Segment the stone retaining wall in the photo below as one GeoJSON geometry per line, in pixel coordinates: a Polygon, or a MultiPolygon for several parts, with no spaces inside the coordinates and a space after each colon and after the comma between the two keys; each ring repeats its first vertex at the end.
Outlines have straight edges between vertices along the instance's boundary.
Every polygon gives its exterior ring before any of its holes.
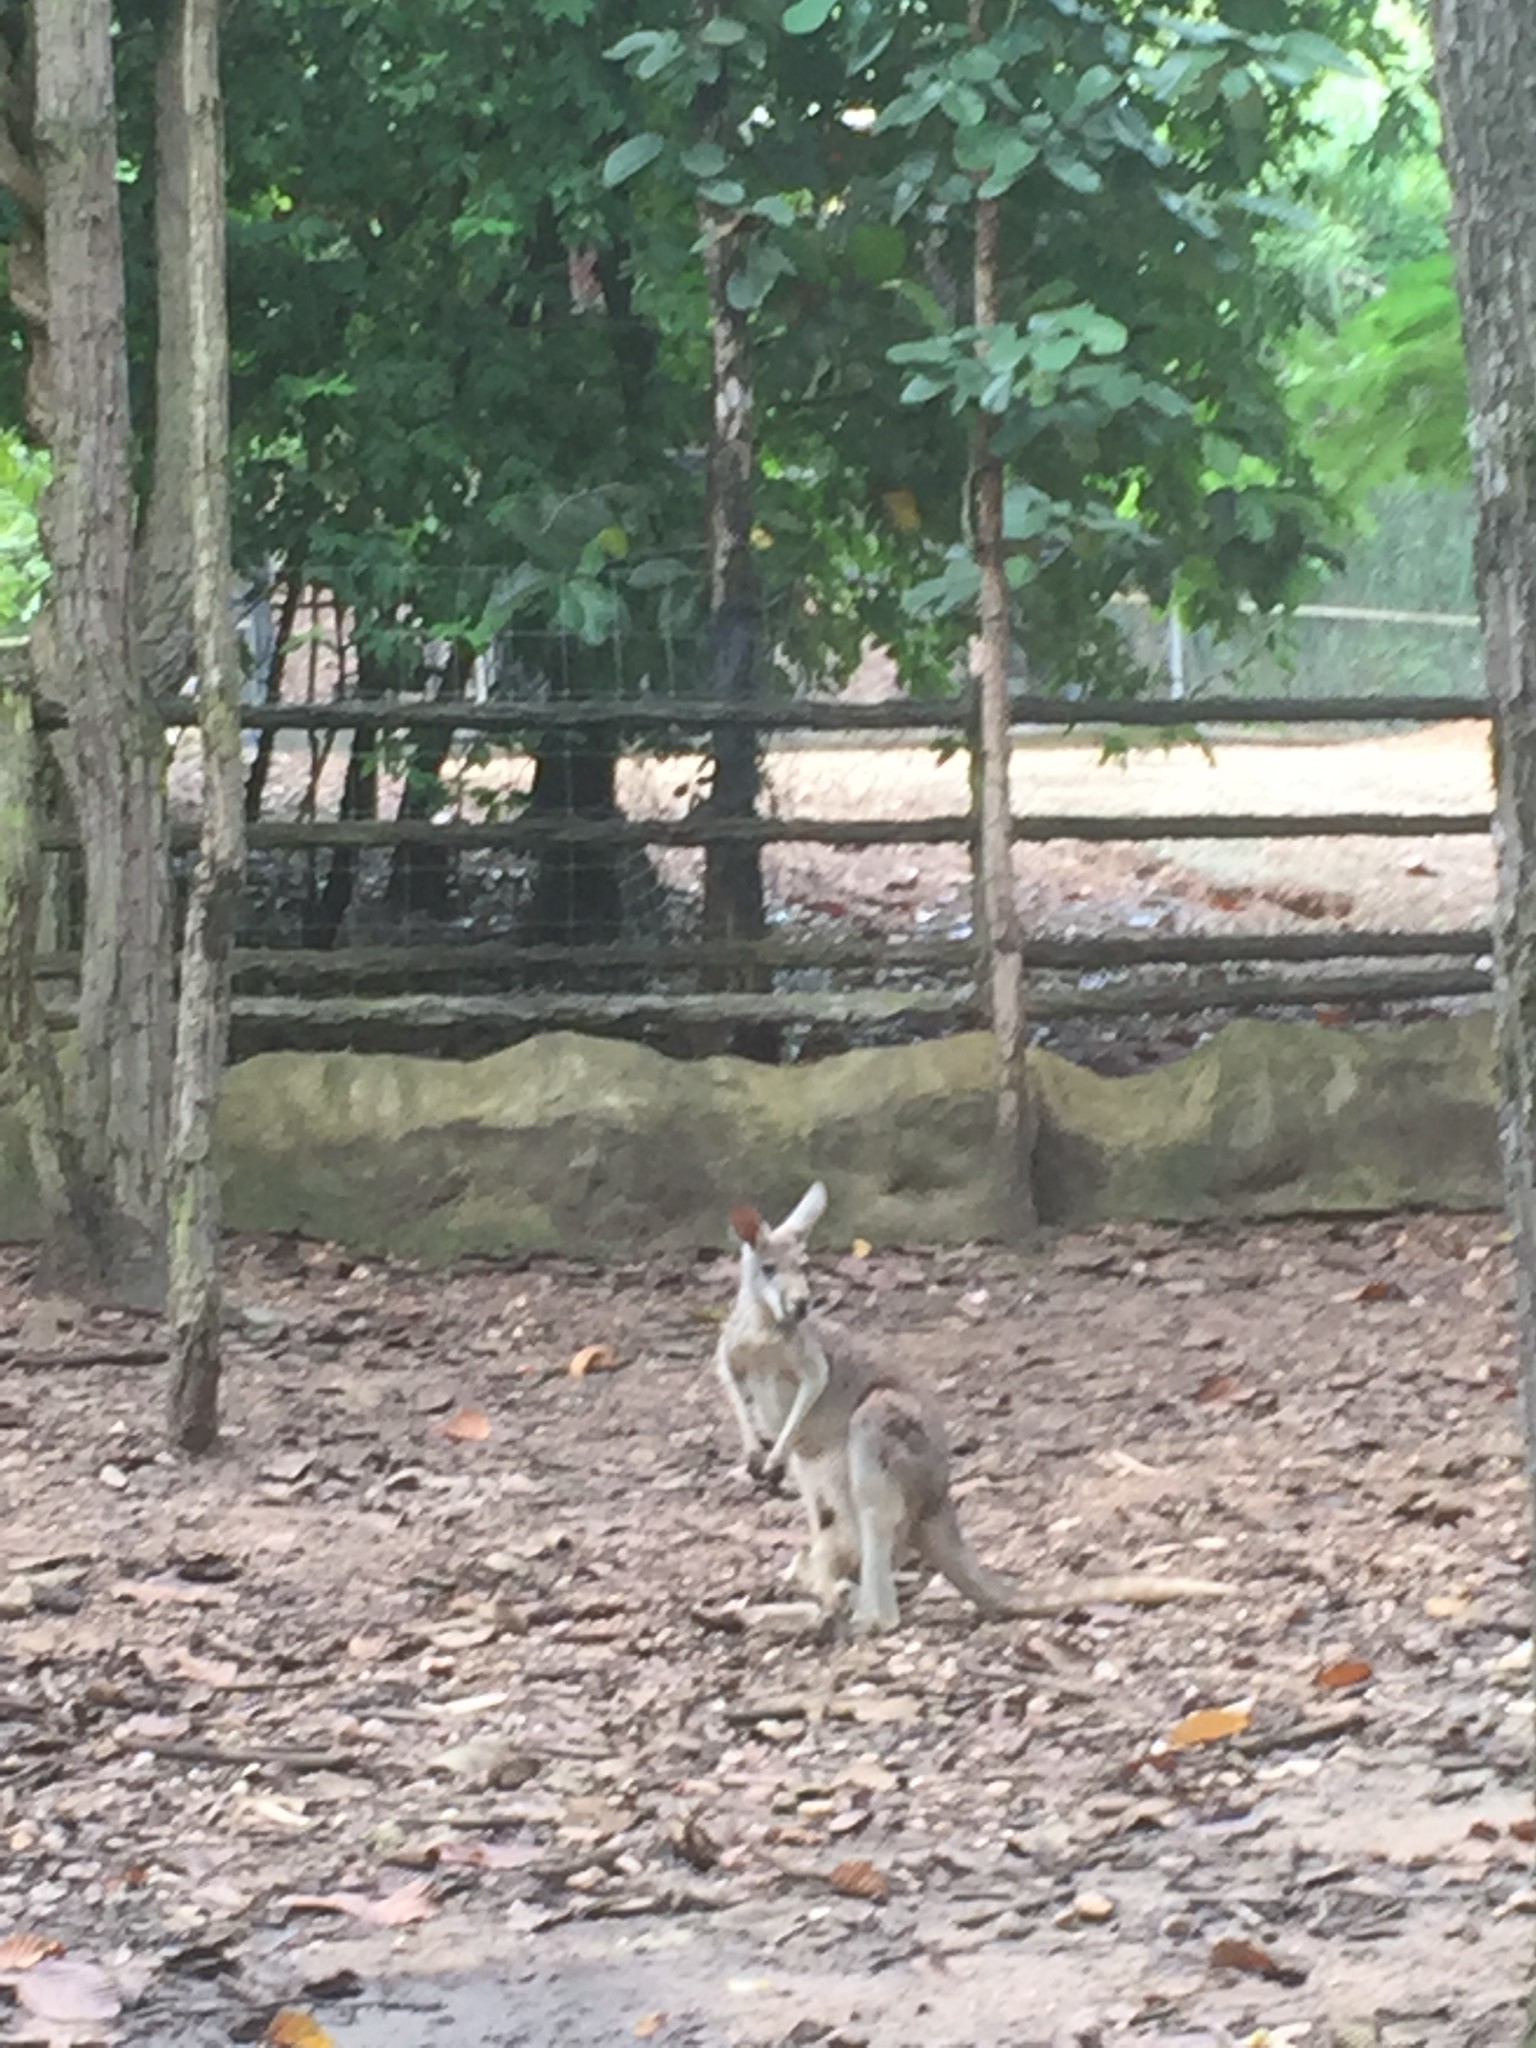
{"type": "MultiPolygon", "coordinates": [[[[222,1118],[229,1225],[236,1230],[301,1232],[361,1250],[431,1260],[554,1249],[600,1256],[720,1242],[728,1205],[749,1198],[775,1212],[818,1174],[829,1182],[838,1232],[885,1242],[957,1243],[989,1231],[987,1190],[979,1176],[990,1136],[989,1041],[979,1033],[913,1047],[859,1051],[803,1067],[769,1068],[729,1059],[682,1063],[624,1042],[555,1033],[469,1064],[377,1055],[265,1054],[232,1070],[222,1118]]],[[[1489,1018],[1478,1014],[1366,1032],[1261,1022],[1236,1022],[1188,1057],[1131,1079],[1104,1079],[1048,1053],[1035,1058],[1043,1120],[1036,1186],[1042,1218],[1056,1224],[1497,1207],[1500,1195],[1489,1018]]],[[[18,1128],[0,1117],[0,1239],[35,1235],[38,1207],[18,1128]]]]}

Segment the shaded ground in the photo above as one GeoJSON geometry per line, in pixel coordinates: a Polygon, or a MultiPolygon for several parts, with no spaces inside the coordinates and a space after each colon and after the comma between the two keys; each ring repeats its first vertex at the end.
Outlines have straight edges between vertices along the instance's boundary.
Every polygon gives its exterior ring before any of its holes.
{"type": "Polygon", "coordinates": [[[108,1967],[133,1999],[115,2038],[188,2046],[258,2038],[283,2003],[361,2048],[589,2042],[963,2044],[1504,2048],[1531,1945],[1527,1524],[1516,1442],[1505,1268],[1491,1219],[1425,1219],[1231,1233],[1133,1229],[1066,1237],[1025,1261],[992,1251],[829,1257],[822,1295],[940,1387],[952,1422],[964,1515],[978,1549],[1031,1581],[1132,1569],[1218,1576],[1233,1592],[1214,1606],[1079,1612],[1056,1624],[978,1626],[947,1591],[909,1597],[902,1633],[876,1646],[823,1641],[779,1605],[796,1513],[738,1480],[707,1359],[732,1276],[718,1258],[588,1268],[551,1260],[426,1275],[291,1241],[235,1248],[228,1454],[191,1473],[161,1456],[153,1328],[103,1316],[75,1325],[27,1294],[25,1253],[0,1257],[0,1934],[36,1932],[108,1967]],[[382,1927],[287,1902],[340,1892],[392,1900],[382,1927]],[[1177,1750],[1165,1738],[1191,1709],[1239,1706],[1224,1735],[1177,1750]]]}

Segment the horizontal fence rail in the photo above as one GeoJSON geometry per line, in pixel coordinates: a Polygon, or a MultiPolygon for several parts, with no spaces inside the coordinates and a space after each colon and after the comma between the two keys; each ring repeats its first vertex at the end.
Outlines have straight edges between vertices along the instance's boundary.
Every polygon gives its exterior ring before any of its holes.
{"type": "MultiPolygon", "coordinates": [[[[627,939],[603,944],[439,939],[347,947],[245,945],[235,953],[235,1044],[246,1051],[284,1044],[455,1052],[481,1050],[538,1031],[570,1028],[680,1037],[754,1024],[810,1034],[896,1036],[984,1023],[988,957],[965,902],[928,913],[938,930],[916,934],[824,929],[745,940],[627,939]]],[[[1030,1016],[1038,1023],[1323,1006],[1359,1007],[1483,997],[1490,985],[1492,937],[1486,929],[1348,931],[1327,926],[1305,931],[1067,933],[1025,941],[1030,1016]]],[[[309,734],[313,762],[331,735],[354,733],[371,749],[386,735],[417,735],[432,747],[482,737],[528,754],[559,733],[594,733],[644,754],[708,752],[711,734],[800,735],[816,743],[975,743],[975,700],[968,689],[946,699],[851,702],[825,696],[732,703],[677,695],[558,703],[389,698],[242,705],[241,726],[259,735],[309,734]]],[[[407,853],[544,855],[559,851],[809,847],[839,851],[976,846],[973,812],[910,817],[726,816],[704,801],[680,816],[587,815],[532,806],[515,815],[444,819],[351,817],[254,820],[247,837],[255,854],[358,857],[407,853]]],[[[1117,728],[1171,735],[1235,727],[1372,727],[1490,719],[1485,695],[1302,697],[1227,693],[1150,697],[1013,697],[1010,714],[1017,734],[1117,728]]],[[[1016,845],[1366,838],[1429,840],[1487,835],[1491,815],[1484,810],[1026,814],[1011,821],[1016,845]]],[[[79,958],[59,949],[38,960],[51,1017],[69,1022],[79,958]]],[[[197,724],[196,696],[180,696],[157,707],[169,733],[197,724]]],[[[50,822],[40,842],[52,856],[78,852],[78,837],[50,822]]],[[[38,726],[56,732],[68,723],[58,707],[39,705],[38,726]]],[[[174,827],[176,850],[196,846],[195,826],[174,827]]],[[[0,647],[0,678],[16,672],[16,650],[0,647]]]]}
{"type": "MultiPolygon", "coordinates": [[[[752,704],[684,699],[647,699],[546,704],[390,698],[242,705],[241,728],[253,732],[432,731],[519,735],[565,729],[621,728],[639,733],[696,733],[723,726],[749,727],[760,732],[890,733],[965,733],[975,720],[971,697],[966,694],[949,699],[851,702],[836,698],[808,698],[752,704]]],[[[1305,698],[1194,695],[1180,698],[1053,698],[1019,695],[1010,704],[1015,728],[1068,728],[1101,725],[1152,728],[1258,724],[1310,725],[1486,721],[1492,713],[1485,695],[1305,698]]],[[[177,697],[157,707],[168,729],[189,729],[197,725],[197,699],[177,697]]],[[[63,730],[68,720],[61,707],[42,704],[35,719],[41,730],[63,730]]]]}
{"type": "MultiPolygon", "coordinates": [[[[985,1004],[978,989],[970,983],[951,989],[858,988],[840,991],[795,990],[751,993],[585,992],[467,995],[433,993],[320,997],[245,996],[234,999],[233,1021],[243,1027],[292,1026],[311,1037],[331,1033],[353,1043],[373,1034],[431,1039],[466,1026],[551,1030],[632,1024],[666,1028],[751,1022],[792,1025],[892,1024],[907,1019],[982,1019],[985,1004]]],[[[1216,976],[1165,984],[1093,989],[1036,989],[1030,1004],[1031,1018],[1045,1022],[1082,1018],[1189,1014],[1205,1010],[1244,1011],[1275,1007],[1375,1004],[1482,995],[1491,985],[1490,971],[1464,967],[1362,976],[1322,976],[1303,983],[1279,975],[1242,980],[1216,976]]],[[[63,1027],[73,1021],[72,1002],[49,1003],[49,1020],[63,1027]]]]}
{"type": "MultiPolygon", "coordinates": [[[[498,821],[344,820],[257,823],[247,831],[252,850],[290,852],[325,849],[381,850],[405,846],[520,851],[567,846],[700,848],[715,845],[807,844],[852,849],[883,846],[969,844],[976,831],[966,814],[891,820],[726,817],[701,810],[681,818],[647,820],[541,816],[498,821]]],[[[1434,837],[1487,835],[1492,821],[1488,813],[1372,813],[1115,815],[1041,814],[1013,819],[1013,838],[1017,843],[1270,839],[1321,837],[1434,837]]],[[[43,852],[78,850],[78,835],[50,830],[40,836],[43,852]]],[[[173,830],[173,846],[187,850],[198,844],[195,827],[173,830]]]]}
{"type": "MultiPolygon", "coordinates": [[[[828,935],[732,942],[565,944],[483,941],[348,947],[336,950],[246,946],[233,954],[237,985],[279,981],[290,986],[395,983],[404,979],[501,980],[525,969],[560,966],[581,970],[642,967],[671,973],[709,966],[762,966],[785,972],[886,966],[896,971],[930,968],[971,970],[982,954],[975,937],[900,938],[828,935]]],[[[1078,973],[1155,966],[1397,959],[1481,959],[1492,954],[1492,933],[1483,927],[1439,932],[1344,931],[1040,938],[1029,943],[1028,960],[1037,969],[1078,973]]],[[[51,953],[36,962],[39,979],[68,980],[80,972],[77,953],[51,953]]]]}

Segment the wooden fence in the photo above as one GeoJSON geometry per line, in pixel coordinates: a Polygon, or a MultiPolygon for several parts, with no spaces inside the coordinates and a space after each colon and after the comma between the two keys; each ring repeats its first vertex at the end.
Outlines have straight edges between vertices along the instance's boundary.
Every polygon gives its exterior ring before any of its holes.
{"type": "MultiPolygon", "coordinates": [[[[252,945],[236,954],[236,1022],[241,1042],[486,1048],[546,1028],[637,1032],[765,1024],[836,1034],[926,1032],[982,1020],[987,980],[983,937],[882,938],[824,931],[732,943],[679,941],[521,945],[507,939],[312,948],[252,945]],[[755,968],[755,986],[721,990],[719,980],[755,968]],[[718,984],[698,990],[661,985],[693,974],[718,984]],[[810,975],[834,986],[785,986],[784,978],[810,975]],[[517,986],[536,970],[540,986],[517,986]]],[[[1422,1000],[1481,994],[1489,985],[1487,930],[1337,932],[1197,936],[1154,933],[1027,942],[1031,1016],[1040,1019],[1422,1000]]],[[[522,743],[560,729],[607,730],[634,752],[709,751],[711,736],[726,727],[825,740],[971,741],[973,709],[968,695],[938,702],[803,699],[752,704],[666,699],[545,704],[374,699],[246,706],[242,721],[255,733],[454,735],[522,743]]],[[[727,817],[702,805],[677,818],[529,815],[443,822],[362,818],[257,821],[249,832],[253,852],[390,851],[405,846],[529,855],[558,847],[685,848],[802,843],[830,849],[976,846],[976,813],[899,818],[727,817]]],[[[1254,698],[1231,695],[1189,699],[1014,699],[1014,729],[1368,726],[1487,718],[1483,697],[1254,698]]],[[[1321,813],[1015,816],[1014,842],[1130,842],[1348,836],[1421,839],[1488,832],[1486,812],[1349,812],[1321,813]]],[[[60,951],[41,960],[56,1014],[66,1014],[75,959],[60,951]]],[[[189,726],[196,706],[185,698],[165,705],[167,728],[189,726]]],[[[65,829],[48,829],[43,848],[65,855],[77,844],[65,829]]],[[[61,715],[41,705],[38,724],[57,729],[61,715]]]]}

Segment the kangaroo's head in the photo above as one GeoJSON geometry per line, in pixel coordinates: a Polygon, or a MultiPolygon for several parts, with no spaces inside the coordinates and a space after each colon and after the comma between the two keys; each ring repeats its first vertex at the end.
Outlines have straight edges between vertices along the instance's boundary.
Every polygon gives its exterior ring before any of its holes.
{"type": "Polygon", "coordinates": [[[743,1204],[731,1210],[730,1227],[740,1242],[743,1286],[773,1324],[790,1328],[803,1320],[812,1307],[807,1238],[826,1207],[827,1195],[824,1185],[817,1181],[777,1227],[768,1227],[757,1208],[743,1204]]]}

